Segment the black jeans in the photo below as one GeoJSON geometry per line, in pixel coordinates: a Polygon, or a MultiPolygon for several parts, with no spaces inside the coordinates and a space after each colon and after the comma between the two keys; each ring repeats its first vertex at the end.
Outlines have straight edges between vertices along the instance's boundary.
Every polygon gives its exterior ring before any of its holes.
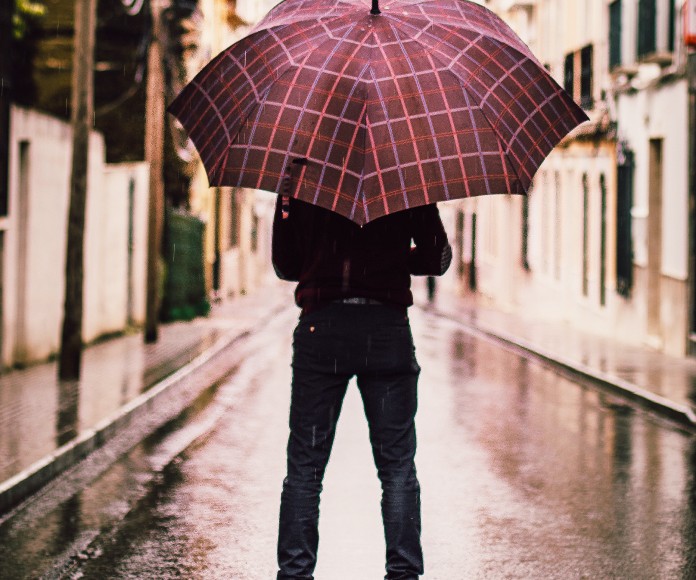
{"type": "Polygon", "coordinates": [[[300,318],[294,333],[293,376],[290,415],[290,433],[287,451],[287,476],[284,481],[281,499],[278,546],[279,580],[312,579],[317,558],[319,503],[323,477],[333,443],[336,426],[349,380],[356,376],[368,423],[373,456],[382,487],[382,513],[386,544],[386,579],[415,579],[424,572],[421,545],[420,492],[414,461],[416,442],[414,419],[417,407],[417,382],[420,369],[417,363],[408,318],[400,310],[380,305],[357,305],[334,303],[300,318]]]}

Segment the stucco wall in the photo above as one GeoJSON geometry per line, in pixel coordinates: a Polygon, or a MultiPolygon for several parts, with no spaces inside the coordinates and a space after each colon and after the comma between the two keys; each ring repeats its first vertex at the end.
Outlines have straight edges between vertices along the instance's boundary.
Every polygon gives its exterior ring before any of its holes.
{"type": "MultiPolygon", "coordinates": [[[[64,273],[71,156],[71,127],[60,120],[29,110],[15,108],[12,112],[10,165],[10,210],[6,220],[3,279],[2,362],[5,366],[45,359],[58,351],[64,295],[64,273]]],[[[144,297],[144,258],[147,206],[147,169],[144,164],[113,167],[105,165],[104,142],[101,134],[91,133],[85,247],[84,340],[91,340],[103,334],[123,330],[128,318],[128,236],[129,182],[134,179],[134,229],[132,302],[135,321],[141,320],[144,297]]]]}
{"type": "Polygon", "coordinates": [[[664,86],[651,88],[632,94],[621,94],[618,99],[619,138],[624,139],[635,153],[634,228],[634,241],[635,263],[642,267],[647,265],[647,230],[649,179],[649,145],[651,139],[663,139],[662,228],[663,239],[662,252],[662,274],[684,281],[688,275],[688,133],[686,114],[688,108],[688,93],[686,81],[682,80],[664,86]]]}

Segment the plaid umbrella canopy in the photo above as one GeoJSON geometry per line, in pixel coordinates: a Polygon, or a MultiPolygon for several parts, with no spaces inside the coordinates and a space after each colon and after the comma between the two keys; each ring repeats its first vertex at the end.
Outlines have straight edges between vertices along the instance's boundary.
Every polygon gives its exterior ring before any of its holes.
{"type": "Polygon", "coordinates": [[[179,119],[198,149],[212,186],[242,186],[286,194],[332,210],[360,224],[413,206],[485,194],[526,193],[540,164],[560,141],[587,117],[504,22],[485,7],[466,0],[386,0],[381,7],[362,0],[286,0],[273,8],[248,36],[223,51],[203,69],[168,108],[179,119]]]}

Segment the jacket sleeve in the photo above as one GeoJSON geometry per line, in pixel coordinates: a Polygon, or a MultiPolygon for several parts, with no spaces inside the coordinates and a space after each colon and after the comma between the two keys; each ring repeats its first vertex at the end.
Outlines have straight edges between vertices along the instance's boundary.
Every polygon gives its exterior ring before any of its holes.
{"type": "Polygon", "coordinates": [[[286,198],[285,206],[282,197],[278,196],[275,209],[272,236],[272,262],[276,274],[280,279],[288,281],[299,281],[302,259],[296,228],[297,217],[292,215],[292,199],[286,198]]]}
{"type": "Polygon", "coordinates": [[[414,209],[412,215],[412,238],[415,246],[411,248],[409,259],[409,270],[412,275],[440,276],[446,272],[450,265],[452,258],[452,250],[450,245],[436,205],[432,204],[414,209]]]}

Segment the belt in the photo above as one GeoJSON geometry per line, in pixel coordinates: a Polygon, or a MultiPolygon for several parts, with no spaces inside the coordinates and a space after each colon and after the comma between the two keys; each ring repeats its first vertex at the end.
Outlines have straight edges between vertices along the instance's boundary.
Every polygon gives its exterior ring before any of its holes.
{"type": "Polygon", "coordinates": [[[347,298],[337,299],[332,302],[339,303],[357,305],[382,305],[385,304],[381,301],[373,299],[361,297],[351,297],[347,298]]]}

